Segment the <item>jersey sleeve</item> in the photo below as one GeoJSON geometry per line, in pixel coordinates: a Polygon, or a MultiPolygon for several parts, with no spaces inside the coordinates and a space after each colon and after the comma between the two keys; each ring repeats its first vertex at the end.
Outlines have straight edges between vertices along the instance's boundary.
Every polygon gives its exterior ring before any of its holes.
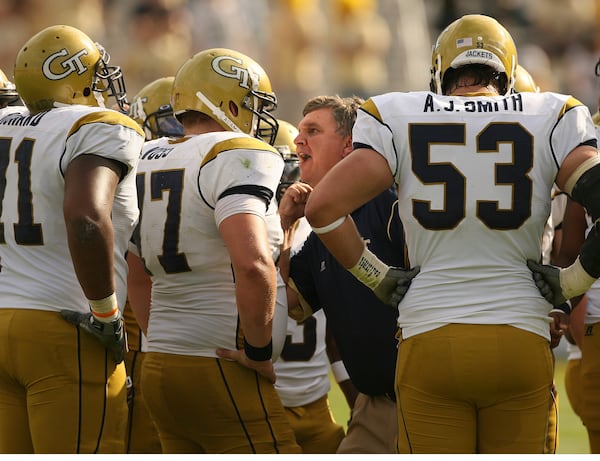
{"type": "Polygon", "coordinates": [[[266,210],[274,195],[283,171],[284,162],[278,151],[262,141],[252,137],[238,137],[216,143],[208,154],[203,159],[199,175],[199,187],[201,195],[208,205],[214,208],[218,200],[229,196],[242,194],[251,195],[264,201],[266,210]]]}
{"type": "Polygon", "coordinates": [[[116,111],[92,111],[77,119],[68,133],[65,152],[61,161],[61,166],[64,173],[68,163],[80,155],[85,154],[92,154],[118,161],[126,167],[126,174],[133,170],[137,165],[144,140],[144,135],[137,123],[127,116],[116,111]]]}
{"type": "Polygon", "coordinates": [[[565,102],[559,113],[558,119],[550,140],[553,152],[559,165],[563,162],[564,158],[574,149],[580,145],[586,143],[597,143],[596,136],[596,131],[588,108],[573,97],[569,97],[565,102]]]}
{"type": "Polygon", "coordinates": [[[362,147],[367,147],[376,151],[386,159],[392,173],[395,178],[398,167],[398,163],[395,146],[393,140],[393,134],[388,125],[383,122],[382,112],[385,101],[385,95],[378,97],[370,98],[362,105],[357,113],[357,118],[353,130],[353,143],[355,148],[362,147]],[[383,104],[380,108],[378,104],[383,104]]]}

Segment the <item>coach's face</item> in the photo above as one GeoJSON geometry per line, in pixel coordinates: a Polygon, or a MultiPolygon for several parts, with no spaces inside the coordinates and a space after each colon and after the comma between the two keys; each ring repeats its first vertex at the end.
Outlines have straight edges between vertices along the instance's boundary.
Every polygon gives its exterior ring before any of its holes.
{"type": "Polygon", "coordinates": [[[297,147],[297,153],[299,160],[300,180],[314,187],[327,172],[351,150],[351,136],[343,136],[337,132],[337,125],[330,108],[321,108],[308,113],[303,118],[298,125],[299,134],[294,141],[297,147]]]}

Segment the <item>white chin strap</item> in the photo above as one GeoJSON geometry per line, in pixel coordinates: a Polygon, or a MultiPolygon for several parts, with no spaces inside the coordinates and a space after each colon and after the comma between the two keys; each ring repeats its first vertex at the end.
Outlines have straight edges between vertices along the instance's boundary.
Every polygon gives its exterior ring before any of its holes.
{"type": "Polygon", "coordinates": [[[443,93],[442,87],[441,76],[441,56],[438,54],[436,57],[436,70],[434,74],[434,79],[436,87],[436,93],[441,94],[443,93]]]}
{"type": "Polygon", "coordinates": [[[514,89],[516,66],[517,68],[517,66],[515,57],[513,55],[512,59],[510,73],[507,77],[507,89],[506,94],[511,94],[513,87],[514,89]]]}
{"type": "Polygon", "coordinates": [[[195,96],[212,111],[211,112],[214,116],[216,118],[221,121],[232,131],[240,133],[244,132],[229,118],[226,115],[221,109],[213,104],[203,93],[198,91],[195,96]]]}
{"type": "Polygon", "coordinates": [[[105,104],[103,96],[101,92],[94,91],[92,92],[93,94],[95,99],[98,104],[98,106],[104,108],[105,106],[105,104]]]}

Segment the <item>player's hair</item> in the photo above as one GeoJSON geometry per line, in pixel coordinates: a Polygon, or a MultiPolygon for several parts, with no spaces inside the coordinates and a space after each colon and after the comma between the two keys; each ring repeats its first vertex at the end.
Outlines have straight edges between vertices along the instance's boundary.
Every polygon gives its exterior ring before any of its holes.
{"type": "Polygon", "coordinates": [[[449,68],[445,73],[442,84],[442,90],[443,94],[447,94],[459,82],[461,78],[465,78],[469,80],[469,85],[479,85],[486,86],[491,85],[497,90],[499,94],[506,94],[508,81],[505,73],[501,73],[489,66],[482,64],[469,64],[456,68],[449,68]]]}
{"type": "Polygon", "coordinates": [[[348,136],[352,134],[352,129],[355,121],[358,108],[363,104],[364,100],[358,96],[344,97],[337,95],[333,96],[317,96],[310,99],[304,106],[303,111],[304,116],[313,111],[324,108],[331,108],[333,117],[337,124],[337,133],[343,136],[348,136]]]}

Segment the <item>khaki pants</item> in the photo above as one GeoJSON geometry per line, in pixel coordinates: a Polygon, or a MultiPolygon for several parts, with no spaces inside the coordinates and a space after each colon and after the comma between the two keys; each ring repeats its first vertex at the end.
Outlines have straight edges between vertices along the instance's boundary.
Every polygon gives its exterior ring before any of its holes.
{"type": "Polygon", "coordinates": [[[386,396],[371,396],[363,394],[358,394],[352,411],[347,434],[338,449],[337,454],[396,454],[397,424],[397,412],[396,403],[386,396]]]}

